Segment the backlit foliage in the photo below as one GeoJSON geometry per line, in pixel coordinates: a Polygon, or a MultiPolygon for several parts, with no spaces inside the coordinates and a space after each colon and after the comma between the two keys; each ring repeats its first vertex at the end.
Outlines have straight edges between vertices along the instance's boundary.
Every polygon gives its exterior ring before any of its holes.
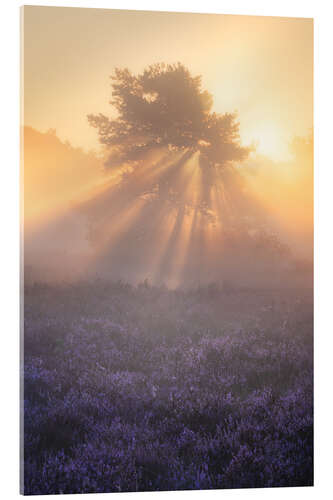
{"type": "Polygon", "coordinates": [[[164,147],[170,150],[187,150],[193,153],[200,151],[202,159],[211,164],[222,166],[227,163],[245,159],[249,153],[249,149],[241,146],[239,140],[239,126],[234,113],[217,114],[211,111],[213,102],[212,94],[202,89],[201,76],[192,76],[187,68],[180,63],[168,65],[161,63],[152,65],[136,76],[127,69],[116,69],[112,77],[112,103],[118,114],[116,118],[111,119],[101,114],[88,116],[90,124],[98,129],[100,141],[111,148],[110,165],[139,160],[142,154],[152,149],[164,147]]]}

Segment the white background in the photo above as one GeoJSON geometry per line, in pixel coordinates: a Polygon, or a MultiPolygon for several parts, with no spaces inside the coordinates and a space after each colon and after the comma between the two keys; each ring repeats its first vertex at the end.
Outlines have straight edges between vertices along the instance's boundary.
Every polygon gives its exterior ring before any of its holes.
{"type": "MultiPolygon", "coordinates": [[[[71,1],[31,1],[35,5],[44,5],[200,12],[229,14],[266,15],[293,17],[313,17],[315,29],[315,98],[314,102],[315,118],[315,488],[305,488],[246,490],[229,490],[159,493],[135,493],[135,500],[143,500],[153,497],[176,499],[194,498],[227,499],[284,499],[331,498],[333,489],[333,340],[332,318],[333,314],[333,283],[332,279],[333,237],[332,176],[333,116],[332,98],[333,88],[333,23],[331,2],[327,0],[261,0],[230,0],[226,2],[215,0],[173,0],[71,1]]],[[[19,81],[19,7],[23,4],[15,0],[9,0],[1,3],[1,57],[0,61],[1,107],[0,217],[1,256],[0,261],[0,336],[1,342],[0,381],[1,385],[0,400],[0,496],[6,500],[19,497],[19,118],[20,114],[19,81]]],[[[134,493],[126,493],[120,498],[129,498],[134,493]]],[[[87,498],[103,498],[92,493],[87,498]]],[[[68,495],[70,499],[78,496],[68,495]]]]}

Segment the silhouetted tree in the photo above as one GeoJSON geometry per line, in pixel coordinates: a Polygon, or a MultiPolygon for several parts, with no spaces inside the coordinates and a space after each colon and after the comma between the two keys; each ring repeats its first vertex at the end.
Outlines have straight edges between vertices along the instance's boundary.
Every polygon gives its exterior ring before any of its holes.
{"type": "Polygon", "coordinates": [[[241,147],[239,135],[239,124],[235,113],[218,114],[212,111],[213,99],[211,94],[203,89],[200,76],[192,76],[187,68],[180,64],[161,64],[150,65],[141,74],[135,75],[127,69],[116,69],[111,77],[112,99],[115,115],[111,118],[101,114],[88,116],[90,124],[98,130],[100,142],[111,151],[107,166],[121,167],[129,164],[135,168],[121,168],[121,181],[110,186],[86,207],[91,219],[91,238],[99,248],[99,264],[101,268],[111,265],[115,269],[122,269],[141,277],[152,272],[157,283],[168,279],[206,279],[209,273],[213,276],[230,265],[237,267],[247,259],[254,260],[259,253],[263,262],[265,256],[282,252],[278,241],[259,229],[264,226],[265,218],[262,208],[246,184],[246,179],[236,165],[247,158],[251,148],[241,147]]]}
{"type": "Polygon", "coordinates": [[[170,151],[200,152],[200,164],[222,166],[228,163],[244,160],[248,155],[250,150],[241,146],[239,140],[239,124],[234,113],[217,114],[211,111],[213,99],[210,93],[202,89],[201,76],[191,76],[189,70],[180,63],[170,64],[159,63],[150,66],[137,76],[133,75],[128,69],[116,69],[111,77],[112,83],[112,98],[111,103],[117,111],[118,117],[111,119],[102,114],[88,116],[89,123],[98,130],[100,142],[112,149],[108,166],[141,160],[143,154],[155,148],[166,148],[170,151]]]}

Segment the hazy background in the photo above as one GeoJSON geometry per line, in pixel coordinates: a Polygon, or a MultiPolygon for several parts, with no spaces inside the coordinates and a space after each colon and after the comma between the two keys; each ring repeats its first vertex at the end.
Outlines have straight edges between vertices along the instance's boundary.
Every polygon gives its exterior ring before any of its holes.
{"type": "MultiPolygon", "coordinates": [[[[133,281],[148,279],[176,286],[189,281],[194,284],[227,279],[242,284],[281,283],[281,262],[264,258],[257,252],[249,253],[240,240],[243,253],[237,260],[233,251],[227,253],[223,248],[218,227],[208,228],[203,221],[196,226],[205,227],[203,239],[198,228],[196,237],[192,239],[193,217],[182,215],[181,224],[169,206],[146,205],[146,200],[125,202],[119,187],[123,181],[122,168],[107,171],[104,167],[105,151],[99,145],[96,131],[88,125],[88,113],[113,114],[109,102],[111,95],[109,75],[118,67],[129,67],[135,74],[154,62],[181,62],[188,67],[193,75],[201,74],[203,86],[214,96],[213,109],[219,113],[238,111],[241,141],[245,145],[256,143],[256,151],[239,169],[242,179],[242,189],[254,199],[263,223],[284,244],[290,248],[292,256],[283,257],[285,275],[296,282],[299,278],[299,269],[312,268],[313,203],[312,109],[313,95],[313,20],[302,19],[191,14],[41,7],[24,7],[24,208],[26,277],[34,279],[64,279],[102,275],[133,281]],[[99,235],[90,231],[91,213],[100,223],[99,235]],[[104,235],[111,231],[107,243],[104,235]]],[[[242,202],[233,198],[235,214],[240,211],[242,202]]],[[[187,190],[196,193],[195,185],[188,183],[187,190]]]]}

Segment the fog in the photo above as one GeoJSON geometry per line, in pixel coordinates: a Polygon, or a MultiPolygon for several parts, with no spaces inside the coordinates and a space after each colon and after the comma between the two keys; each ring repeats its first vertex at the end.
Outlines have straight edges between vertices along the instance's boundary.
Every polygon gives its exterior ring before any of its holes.
{"type": "Polygon", "coordinates": [[[189,151],[171,152],[163,148],[156,148],[146,153],[135,168],[128,162],[109,169],[104,167],[101,154],[83,152],[61,142],[55,132],[41,133],[25,127],[24,154],[24,242],[25,278],[27,282],[45,281],[50,282],[104,279],[137,283],[146,280],[153,284],[171,287],[203,285],[214,282],[230,286],[272,287],[289,286],[311,286],[313,217],[312,206],[312,137],[295,139],[290,145],[291,157],[289,162],[276,162],[253,152],[245,162],[220,169],[203,166],[199,154],[189,151]]]}

